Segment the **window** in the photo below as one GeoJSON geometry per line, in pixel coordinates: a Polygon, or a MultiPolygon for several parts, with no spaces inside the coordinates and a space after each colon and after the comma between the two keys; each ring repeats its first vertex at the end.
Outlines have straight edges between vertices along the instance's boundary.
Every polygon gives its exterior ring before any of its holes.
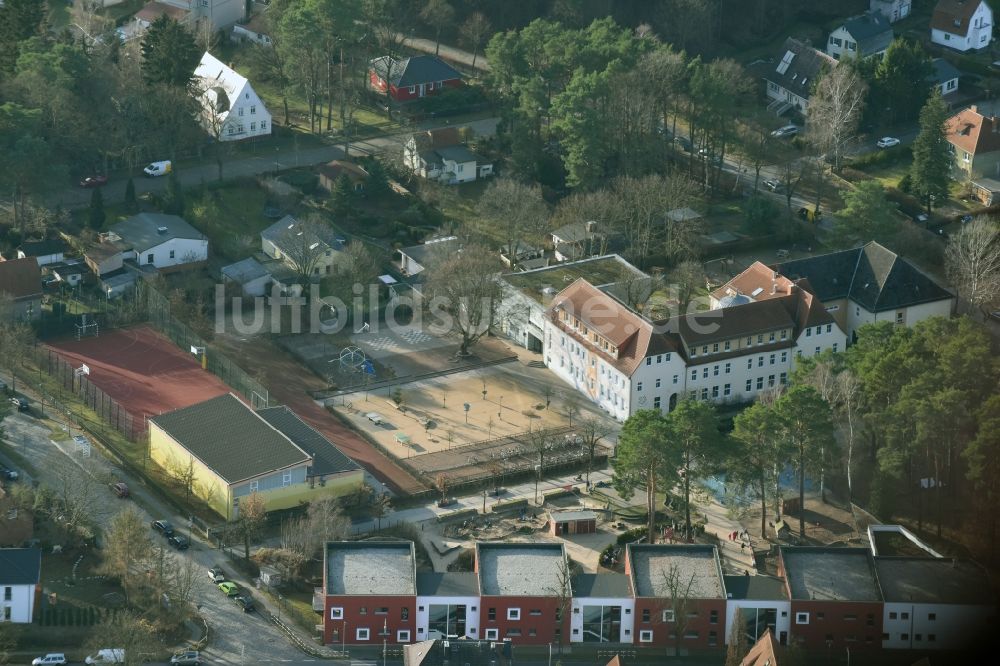
{"type": "Polygon", "coordinates": [[[496,619],[496,608],[489,608],[488,611],[488,620],[493,621],[497,620],[496,619]]]}
{"type": "Polygon", "coordinates": [[[719,374],[719,365],[715,365],[713,368],[713,376],[718,376],[719,374]]]}
{"type": "Polygon", "coordinates": [[[746,382],[745,391],[749,393],[752,389],[752,380],[747,378],[746,382]]]}
{"type": "Polygon", "coordinates": [[[823,612],[817,612],[816,614],[816,618],[819,622],[819,620],[824,620],[825,618],[825,613],[823,612]]]}
{"type": "Polygon", "coordinates": [[[909,634],[907,633],[901,633],[900,638],[905,641],[908,640],[909,640],[909,634]]]}
{"type": "Polygon", "coordinates": [[[746,340],[746,345],[748,346],[752,346],[753,342],[752,341],[752,337],[750,336],[748,336],[746,340]]]}
{"type": "Polygon", "coordinates": [[[412,85],[408,87],[408,91],[410,94],[414,94],[416,90],[416,87],[412,85]]]}
{"type": "Polygon", "coordinates": [[[511,628],[506,631],[505,636],[508,637],[521,637],[521,630],[518,628],[511,628]]]}
{"type": "Polygon", "coordinates": [[[260,128],[262,131],[266,129],[266,121],[260,121],[260,128]]]}
{"type": "Polygon", "coordinates": [[[650,621],[650,610],[648,609],[643,609],[642,612],[641,621],[645,623],[651,622],[650,621]]]}
{"type": "Polygon", "coordinates": [[[889,640],[890,636],[888,633],[883,633],[881,638],[884,642],[885,641],[889,640]]]}
{"type": "Polygon", "coordinates": [[[809,612],[797,612],[795,618],[796,624],[809,624],[809,612]]]}
{"type": "Polygon", "coordinates": [[[258,491],[259,485],[259,481],[257,480],[251,480],[249,483],[249,490],[251,493],[256,492],[258,491]]]}
{"type": "Polygon", "coordinates": [[[783,385],[787,384],[787,373],[783,372],[781,372],[779,377],[779,381],[781,385],[783,385]]]}
{"type": "Polygon", "coordinates": [[[520,608],[507,608],[507,620],[520,620],[520,608]]]}
{"type": "Polygon", "coordinates": [[[763,344],[763,334],[759,334],[757,337],[757,344],[763,344]]]}
{"type": "Polygon", "coordinates": [[[675,618],[674,610],[669,609],[663,611],[662,616],[662,621],[665,623],[674,622],[675,618]]]}
{"type": "Polygon", "coordinates": [[[827,324],[826,327],[826,331],[827,333],[831,333],[832,331],[832,324],[827,324]]]}
{"type": "Polygon", "coordinates": [[[652,357],[647,357],[646,360],[646,365],[649,366],[651,365],[652,361],[652,357]]]}
{"type": "Polygon", "coordinates": [[[338,620],[343,619],[343,607],[332,607],[330,610],[330,619],[334,620],[338,620]]]}
{"type": "Polygon", "coordinates": [[[154,262],[154,256],[156,256],[152,253],[147,254],[147,264],[153,264],[154,262]]]}
{"type": "Polygon", "coordinates": [[[811,328],[807,328],[806,331],[806,337],[811,337],[812,333],[812,329],[811,328]]]}
{"type": "Polygon", "coordinates": [[[375,609],[374,613],[377,615],[388,615],[389,610],[388,607],[379,607],[375,609]]]}
{"type": "Polygon", "coordinates": [[[909,612],[901,612],[900,619],[904,620],[908,620],[909,618],[909,612]]]}
{"type": "Polygon", "coordinates": [[[529,615],[534,616],[541,616],[543,612],[539,609],[533,609],[529,611],[529,615]]]}
{"type": "Polygon", "coordinates": [[[731,363],[727,362],[725,365],[724,370],[725,374],[730,374],[731,370],[731,363]]]}
{"type": "Polygon", "coordinates": [[[870,613],[866,615],[866,625],[869,626],[874,626],[874,614],[870,613]]]}
{"type": "Polygon", "coordinates": [[[405,620],[404,621],[409,619],[409,608],[407,607],[402,607],[401,610],[401,620],[405,620]]]}
{"type": "Polygon", "coordinates": [[[713,353],[717,353],[719,350],[719,345],[718,343],[714,343],[713,346],[713,353]]]}
{"type": "Polygon", "coordinates": [[[662,361],[662,359],[663,355],[661,354],[659,355],[657,355],[657,362],[659,365],[662,361]]]}
{"type": "Polygon", "coordinates": [[[775,340],[775,334],[776,333],[772,332],[769,335],[769,342],[774,342],[775,340]]]}
{"type": "Polygon", "coordinates": [[[787,330],[783,329],[780,333],[780,338],[781,340],[785,340],[787,337],[787,330]]]}
{"type": "Polygon", "coordinates": [[[761,390],[763,387],[763,380],[764,380],[763,376],[757,378],[756,382],[756,386],[757,390],[761,390]]]}
{"type": "Polygon", "coordinates": [[[641,392],[643,389],[643,384],[642,382],[638,382],[637,385],[637,392],[641,392]]]}
{"type": "Polygon", "coordinates": [[[711,648],[717,646],[717,632],[714,631],[710,631],[708,637],[708,644],[711,648]]]}
{"type": "Polygon", "coordinates": [[[396,640],[400,643],[406,643],[410,641],[410,630],[397,630],[396,640]]]}
{"type": "Polygon", "coordinates": [[[702,348],[702,354],[707,354],[708,352],[708,346],[706,345],[705,344],[702,348]]]}
{"type": "Polygon", "coordinates": [[[724,385],[724,389],[723,394],[725,396],[730,396],[731,394],[731,384],[728,383],[724,385]]]}
{"type": "Polygon", "coordinates": [[[758,367],[763,367],[765,359],[763,355],[762,355],[758,357],[758,367]]]}
{"type": "Polygon", "coordinates": [[[781,351],[781,363],[783,363],[787,362],[787,351],[783,351],[782,353],[781,351]]]}
{"type": "Polygon", "coordinates": [[[747,361],[747,369],[752,369],[753,365],[753,360],[752,358],[748,358],[747,361]]]}
{"type": "Polygon", "coordinates": [[[701,389],[701,400],[707,400],[708,398],[708,388],[706,387],[701,389]]]}
{"type": "Polygon", "coordinates": [[[486,629],[485,634],[485,640],[494,640],[494,641],[498,639],[498,629],[494,628],[489,628],[491,629],[486,629]]]}
{"type": "Polygon", "coordinates": [[[250,123],[250,131],[256,131],[256,123],[255,121],[250,123]]]}
{"type": "Polygon", "coordinates": [[[292,472],[289,470],[287,470],[282,472],[282,487],[286,487],[292,484],[292,472]]]}
{"type": "Polygon", "coordinates": [[[775,384],[775,375],[772,374],[768,376],[768,386],[772,388],[775,384]]]}
{"type": "Polygon", "coordinates": [[[832,346],[832,350],[834,353],[838,352],[838,343],[834,342],[832,346]]]}
{"type": "Polygon", "coordinates": [[[769,361],[769,365],[774,365],[776,361],[776,354],[770,354],[769,361]]]}
{"type": "Polygon", "coordinates": [[[653,641],[653,632],[650,630],[640,630],[640,642],[649,643],[653,641]]]}
{"type": "Polygon", "coordinates": [[[661,386],[661,379],[659,378],[658,377],[655,381],[655,386],[656,388],[660,388],[661,386]]]}
{"type": "Polygon", "coordinates": [[[367,615],[367,608],[365,607],[361,607],[359,610],[359,614],[362,615],[367,615]]]}
{"type": "Polygon", "coordinates": [[[529,628],[528,635],[531,636],[537,636],[537,629],[533,628],[529,628]]]}
{"type": "Polygon", "coordinates": [[[724,351],[730,351],[731,345],[730,340],[729,342],[728,340],[724,342],[724,351]]]}
{"type": "Polygon", "coordinates": [[[927,637],[928,642],[935,642],[936,640],[936,634],[928,634],[927,637]]]}
{"type": "Polygon", "coordinates": [[[250,113],[251,115],[255,115],[256,111],[256,107],[255,106],[251,106],[250,109],[250,113]]]}
{"type": "Polygon", "coordinates": [[[174,259],[175,257],[175,250],[170,250],[169,253],[169,257],[170,259],[174,259]]]}
{"type": "Polygon", "coordinates": [[[361,641],[368,641],[370,638],[370,630],[367,628],[357,628],[356,631],[356,640],[361,641]]]}
{"type": "Polygon", "coordinates": [[[898,311],[896,314],[896,324],[903,324],[904,322],[904,311],[898,311]]]}
{"type": "Polygon", "coordinates": [[[719,394],[719,389],[718,385],[712,387],[712,398],[718,398],[719,394]]]}
{"type": "Polygon", "coordinates": [[[922,641],[922,634],[918,633],[916,634],[914,634],[914,640],[917,641],[922,641]]]}
{"type": "Polygon", "coordinates": [[[703,369],[703,379],[707,379],[709,375],[709,369],[706,365],[703,369]]]}
{"type": "Polygon", "coordinates": [[[655,396],[654,399],[653,403],[653,407],[656,409],[660,409],[661,405],[661,397],[659,396],[655,396]]]}
{"type": "Polygon", "coordinates": [[[244,114],[244,108],[242,107],[241,106],[238,110],[238,116],[242,117],[244,114]]]}
{"type": "Polygon", "coordinates": [[[898,616],[897,613],[898,612],[890,612],[889,615],[889,619],[892,620],[896,620],[898,616]]]}
{"type": "Polygon", "coordinates": [[[818,346],[816,348],[815,346],[814,354],[820,354],[821,350],[821,348],[822,347],[818,346]]]}
{"type": "Polygon", "coordinates": [[[672,379],[672,383],[675,384],[677,384],[679,380],[679,375],[675,374],[674,374],[672,379]]]}
{"type": "Polygon", "coordinates": [[[691,372],[691,380],[693,381],[697,379],[697,370],[695,369],[694,368],[691,372]]]}
{"type": "Polygon", "coordinates": [[[846,621],[855,621],[858,619],[856,614],[845,614],[843,618],[845,622],[846,621]]]}
{"type": "Polygon", "coordinates": [[[936,613],[929,613],[928,616],[928,620],[931,621],[935,621],[936,619],[936,613]]]}
{"type": "Polygon", "coordinates": [[[684,635],[684,639],[698,639],[700,634],[698,630],[688,630],[684,635]]]}

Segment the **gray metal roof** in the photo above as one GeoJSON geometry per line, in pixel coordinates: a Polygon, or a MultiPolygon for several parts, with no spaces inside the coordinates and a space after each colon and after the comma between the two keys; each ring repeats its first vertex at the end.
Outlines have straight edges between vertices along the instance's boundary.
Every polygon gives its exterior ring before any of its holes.
{"type": "Polygon", "coordinates": [[[478,162],[482,159],[465,146],[461,145],[455,145],[435,149],[435,152],[445,161],[453,161],[457,163],[478,162]]]}
{"type": "Polygon", "coordinates": [[[339,595],[372,595],[387,596],[416,594],[414,545],[410,542],[361,541],[357,542],[329,542],[325,551],[325,565],[327,593],[339,595]]]}
{"type": "Polygon", "coordinates": [[[291,215],[287,215],[260,232],[261,238],[269,241],[279,248],[285,247],[289,241],[303,233],[308,234],[307,238],[312,242],[317,242],[330,249],[339,251],[343,249],[342,243],[338,240],[332,227],[323,224],[309,225],[306,231],[302,231],[302,224],[291,215]]]}
{"type": "Polygon", "coordinates": [[[800,259],[778,264],[775,268],[779,273],[793,280],[805,277],[816,295],[824,302],[848,297],[872,312],[888,311],[919,304],[953,298],[951,294],[904,259],[873,240],[861,247],[800,259]]]}
{"type": "Polygon", "coordinates": [[[28,241],[21,244],[17,249],[27,257],[37,257],[66,252],[67,248],[66,244],[62,240],[56,239],[49,239],[51,240],[28,241]]]}
{"type": "Polygon", "coordinates": [[[631,583],[628,575],[616,573],[600,573],[598,574],[579,574],[573,578],[573,597],[578,598],[590,598],[623,599],[632,598],[631,583]]]}
{"type": "Polygon", "coordinates": [[[925,557],[876,557],[875,562],[879,584],[886,602],[938,603],[994,606],[996,602],[989,580],[989,575],[981,566],[969,560],[925,557]]]}
{"type": "Polygon", "coordinates": [[[399,249],[400,254],[404,254],[417,263],[424,265],[429,256],[440,253],[443,256],[455,251],[456,245],[460,246],[461,244],[458,238],[454,236],[440,238],[430,239],[421,244],[399,249]]]}
{"type": "Polygon", "coordinates": [[[0,548],[0,586],[7,585],[11,586],[18,585],[36,585],[40,582],[41,550],[37,548],[0,548]]]}
{"type": "Polygon", "coordinates": [[[235,282],[242,285],[263,277],[268,276],[268,272],[254,257],[250,257],[226,266],[221,269],[221,273],[226,277],[235,282]]]}
{"type": "Polygon", "coordinates": [[[478,575],[473,572],[427,572],[416,574],[417,595],[424,596],[456,597],[467,596],[473,597],[479,595],[479,584],[478,575]]]}
{"type": "Polygon", "coordinates": [[[222,395],[188,407],[150,418],[150,422],[158,426],[194,456],[230,484],[310,461],[310,456],[231,393],[222,395]]]}
{"type": "Polygon", "coordinates": [[[584,520],[596,520],[597,515],[594,511],[586,510],[566,510],[564,511],[550,511],[549,514],[550,519],[556,522],[564,522],[584,520]]]}
{"type": "Polygon", "coordinates": [[[792,599],[797,600],[870,601],[881,601],[882,597],[877,585],[873,557],[868,548],[781,547],[780,552],[792,599]]]}
{"type": "Polygon", "coordinates": [[[312,467],[314,475],[324,475],[357,470],[362,468],[344,454],[331,442],[313,428],[304,422],[286,406],[280,406],[258,410],[256,414],[279,431],[304,451],[314,456],[312,467]]]}
{"type": "Polygon", "coordinates": [[[873,55],[888,48],[894,37],[893,31],[889,22],[880,12],[868,12],[847,19],[843,26],[846,30],[857,43],[859,52],[862,57],[873,55]]]}
{"type": "Polygon", "coordinates": [[[809,99],[813,86],[825,67],[832,67],[836,65],[836,60],[824,53],[795,39],[788,37],[781,49],[775,61],[770,64],[763,75],[765,79],[774,83],[804,99],[809,99]]]}
{"type": "Polygon", "coordinates": [[[564,551],[561,544],[531,543],[480,543],[476,545],[480,585],[483,596],[561,596],[565,580],[562,574],[566,563],[564,551]]]}
{"type": "Polygon", "coordinates": [[[437,57],[429,55],[421,55],[398,60],[385,56],[373,59],[370,64],[378,76],[398,88],[425,83],[462,79],[462,75],[452,67],[437,57]]]}
{"type": "Polygon", "coordinates": [[[671,596],[670,578],[675,577],[682,590],[690,588],[689,597],[695,599],[711,599],[724,598],[725,594],[720,563],[715,546],[674,544],[630,544],[628,548],[636,596],[662,598],[671,596]]]}
{"type": "Polygon", "coordinates": [[[787,600],[788,596],[784,581],[780,578],[764,575],[724,575],[724,583],[727,596],[734,599],[751,600],[787,600]]]}
{"type": "Polygon", "coordinates": [[[948,61],[943,58],[936,58],[930,62],[933,68],[932,81],[939,85],[956,78],[960,78],[961,72],[957,68],[948,61]]]}
{"type": "Polygon", "coordinates": [[[112,226],[110,230],[119,236],[125,243],[138,252],[142,252],[173,239],[205,240],[205,236],[198,231],[179,216],[144,212],[133,216],[112,226]]]}

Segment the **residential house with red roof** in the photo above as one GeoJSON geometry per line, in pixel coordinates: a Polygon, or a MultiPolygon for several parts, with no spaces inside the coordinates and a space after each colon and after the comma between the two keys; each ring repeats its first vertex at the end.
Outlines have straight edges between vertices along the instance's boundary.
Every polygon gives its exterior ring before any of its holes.
{"type": "Polygon", "coordinates": [[[961,52],[983,49],[989,46],[992,39],[993,23],[993,12],[986,0],[939,0],[934,9],[930,23],[932,43],[947,47],[961,52]]]}
{"type": "Polygon", "coordinates": [[[952,146],[955,158],[954,166],[964,177],[972,182],[975,196],[988,205],[994,204],[994,195],[1000,192],[1000,119],[993,112],[982,112],[978,106],[974,105],[960,111],[946,121],[947,139],[952,146]]]}
{"type": "Polygon", "coordinates": [[[438,94],[446,88],[456,88],[462,85],[463,77],[459,72],[436,56],[422,55],[399,59],[388,56],[384,56],[373,59],[369,65],[369,79],[372,89],[385,94],[397,103],[419,99],[429,95],[438,94]]]}

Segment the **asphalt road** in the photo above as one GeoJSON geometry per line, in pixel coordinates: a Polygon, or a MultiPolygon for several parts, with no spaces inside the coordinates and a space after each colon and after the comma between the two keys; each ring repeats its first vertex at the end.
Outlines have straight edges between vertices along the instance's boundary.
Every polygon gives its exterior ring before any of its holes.
{"type": "MultiPolygon", "coordinates": [[[[148,523],[155,519],[168,519],[181,535],[189,534],[187,517],[174,515],[152,492],[102,456],[96,448],[92,448],[88,457],[70,441],[56,442],[51,439],[49,429],[31,416],[13,412],[3,420],[6,442],[16,453],[29,462],[33,469],[28,470],[19,465],[13,465],[21,474],[23,483],[35,481],[56,487],[65,474],[87,474],[107,497],[94,506],[94,518],[101,526],[106,526],[119,509],[127,503],[133,504],[148,523]],[[133,497],[128,500],[120,500],[106,487],[109,479],[126,481],[133,497]]],[[[238,576],[219,551],[194,535],[190,550],[179,552],[170,551],[172,557],[192,559],[198,569],[194,598],[210,627],[211,637],[209,647],[203,652],[209,663],[226,664],[252,664],[264,661],[301,661],[308,657],[290,643],[286,636],[259,613],[246,613],[222,593],[208,577],[207,569],[219,563],[231,578],[243,587],[252,588],[251,582],[238,576]]],[[[70,434],[80,434],[79,430],[72,429],[70,434]]],[[[35,407],[42,404],[39,400],[34,400],[35,407]]],[[[259,606],[260,594],[254,594],[259,606]]]]}
{"type": "MultiPolygon", "coordinates": [[[[270,150],[263,144],[258,155],[231,160],[224,163],[223,178],[227,180],[273,172],[292,168],[322,164],[345,156],[342,146],[332,145],[307,149],[289,149],[279,152],[270,150]]],[[[350,156],[360,156],[378,154],[389,151],[400,150],[412,132],[396,134],[357,141],[350,144],[350,156]]],[[[209,162],[198,166],[176,169],[180,184],[189,187],[214,182],[218,177],[218,169],[214,163],[209,162]]],[[[90,190],[75,186],[66,189],[51,197],[50,204],[70,208],[88,205],[92,196],[90,190]]],[[[161,192],[166,189],[167,177],[146,178],[140,174],[134,181],[137,196],[147,192],[161,192]]],[[[114,177],[103,189],[105,204],[124,201],[126,179],[114,177]]],[[[470,127],[477,136],[491,136],[495,131],[498,117],[457,124],[470,127]]],[[[437,121],[415,125],[416,130],[436,129],[452,125],[437,121]]]]}

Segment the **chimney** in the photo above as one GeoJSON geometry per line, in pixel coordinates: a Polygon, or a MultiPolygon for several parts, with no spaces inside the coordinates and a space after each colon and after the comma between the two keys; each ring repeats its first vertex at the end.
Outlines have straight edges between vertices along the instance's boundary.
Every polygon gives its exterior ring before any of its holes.
{"type": "Polygon", "coordinates": [[[785,290],[786,294],[790,295],[795,292],[796,286],[791,282],[789,281],[785,283],[785,290]]]}
{"type": "Polygon", "coordinates": [[[775,295],[777,291],[777,283],[773,281],[772,284],[771,291],[771,295],[775,295]]]}
{"type": "Polygon", "coordinates": [[[974,113],[978,114],[978,109],[977,105],[972,105],[969,107],[971,112],[974,113]]]}

